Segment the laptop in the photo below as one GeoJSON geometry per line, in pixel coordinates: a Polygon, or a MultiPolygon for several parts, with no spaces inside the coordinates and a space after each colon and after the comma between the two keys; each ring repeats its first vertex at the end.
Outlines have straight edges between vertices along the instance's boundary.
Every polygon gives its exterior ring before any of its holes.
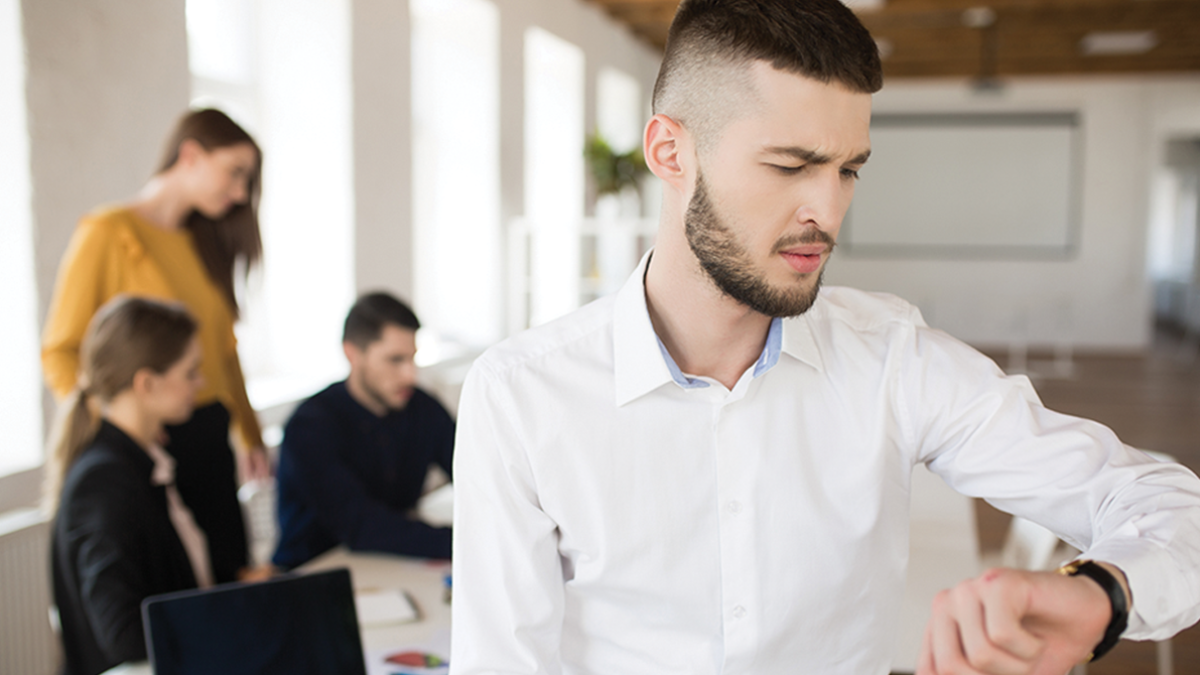
{"type": "Polygon", "coordinates": [[[264,582],[224,584],[203,590],[192,590],[153,596],[143,601],[142,610],[149,659],[154,675],[367,675],[349,570],[342,568],[317,573],[281,576],[264,582]]]}

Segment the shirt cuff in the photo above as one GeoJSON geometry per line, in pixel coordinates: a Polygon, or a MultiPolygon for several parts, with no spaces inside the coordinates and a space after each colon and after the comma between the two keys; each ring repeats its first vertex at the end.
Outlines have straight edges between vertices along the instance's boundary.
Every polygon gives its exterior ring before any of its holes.
{"type": "Polygon", "coordinates": [[[1134,537],[1100,542],[1079,557],[1110,563],[1122,571],[1128,582],[1132,598],[1128,627],[1121,637],[1136,640],[1162,640],[1168,638],[1196,622],[1200,615],[1200,610],[1188,600],[1197,596],[1197,572],[1181,566],[1173,555],[1159,543],[1141,538],[1134,537]]]}

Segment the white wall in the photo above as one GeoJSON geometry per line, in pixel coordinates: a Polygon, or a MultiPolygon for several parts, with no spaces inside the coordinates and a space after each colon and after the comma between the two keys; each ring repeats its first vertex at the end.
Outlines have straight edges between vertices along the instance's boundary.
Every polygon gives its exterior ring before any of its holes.
{"type": "Polygon", "coordinates": [[[407,0],[353,0],[351,14],[353,88],[353,108],[356,238],[355,251],[355,286],[358,291],[388,289],[404,298],[413,297],[412,260],[413,255],[411,217],[411,56],[409,34],[410,13],[407,0]]]}
{"type": "MultiPolygon", "coordinates": [[[[80,3],[74,0],[23,0],[22,5],[26,58],[26,106],[28,123],[34,241],[39,327],[44,320],[60,258],[80,216],[100,204],[126,199],[139,189],[158,163],[162,140],[189,100],[189,82],[183,0],[132,0],[80,3]]],[[[46,394],[43,407],[45,420],[52,418],[53,404],[46,394]]]]}
{"type": "MultiPolygon", "coordinates": [[[[1049,78],[1011,81],[1000,94],[975,95],[961,82],[921,84],[896,81],[875,96],[874,112],[938,113],[955,112],[1077,112],[1083,137],[1083,173],[1078,250],[1065,260],[965,260],[856,257],[840,251],[831,262],[826,282],[894,293],[920,306],[931,324],[976,345],[1001,346],[1023,339],[1038,347],[1067,341],[1083,350],[1140,350],[1150,343],[1152,323],[1151,293],[1145,270],[1150,175],[1153,167],[1162,162],[1162,149],[1169,134],[1183,129],[1200,130],[1200,77],[1049,78]]],[[[870,180],[869,164],[863,175],[870,180]]]]}
{"type": "Polygon", "coordinates": [[[27,59],[27,110],[30,138],[37,280],[39,288],[39,318],[44,318],[60,257],[79,217],[97,205],[127,198],[137,191],[151,174],[159,158],[162,141],[177,116],[186,108],[190,96],[183,0],[129,0],[81,4],[73,0],[24,0],[22,6],[27,59]]]}

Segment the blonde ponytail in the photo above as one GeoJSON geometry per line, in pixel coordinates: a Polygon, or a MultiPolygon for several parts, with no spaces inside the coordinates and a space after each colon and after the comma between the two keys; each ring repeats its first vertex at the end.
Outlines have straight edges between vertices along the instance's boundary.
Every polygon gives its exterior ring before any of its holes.
{"type": "Polygon", "coordinates": [[[47,449],[47,463],[43,497],[43,505],[48,514],[56,512],[66,473],[93,439],[99,427],[99,415],[94,409],[87,389],[78,386],[59,404],[47,449]]]}

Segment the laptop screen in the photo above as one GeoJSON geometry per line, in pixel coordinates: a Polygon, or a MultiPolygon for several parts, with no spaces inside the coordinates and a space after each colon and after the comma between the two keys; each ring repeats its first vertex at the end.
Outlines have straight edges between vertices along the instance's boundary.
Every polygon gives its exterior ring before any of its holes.
{"type": "Polygon", "coordinates": [[[319,573],[285,576],[259,583],[229,584],[207,589],[152,596],[143,602],[142,609],[149,657],[155,675],[255,675],[266,674],[309,675],[366,675],[349,570],[343,568],[319,573]]]}

